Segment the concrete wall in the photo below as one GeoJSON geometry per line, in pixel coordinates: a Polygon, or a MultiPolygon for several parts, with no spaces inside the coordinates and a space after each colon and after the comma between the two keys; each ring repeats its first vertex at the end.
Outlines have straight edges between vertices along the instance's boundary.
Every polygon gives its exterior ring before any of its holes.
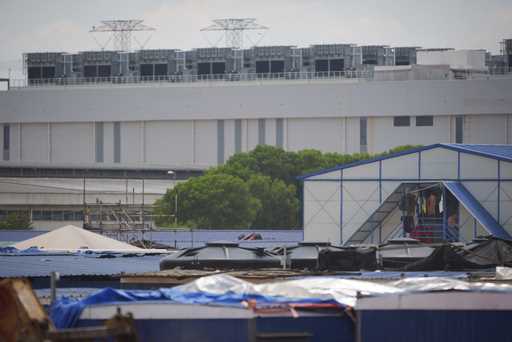
{"type": "Polygon", "coordinates": [[[0,124],[7,123],[10,127],[9,161],[0,161],[0,165],[17,163],[85,166],[99,166],[113,164],[122,167],[138,166],[187,167],[205,168],[226,160],[236,152],[236,136],[240,139],[240,151],[250,151],[259,143],[278,145],[278,139],[286,150],[296,151],[312,147],[325,152],[353,153],[366,150],[360,143],[360,117],[367,118],[367,152],[378,153],[403,144],[428,144],[442,142],[455,142],[455,117],[464,116],[463,143],[512,143],[512,91],[512,79],[493,80],[372,82],[328,81],[296,82],[258,82],[211,86],[188,84],[176,86],[127,86],[26,89],[14,90],[0,93],[0,124]],[[418,115],[433,115],[433,126],[420,127],[415,124],[418,115]],[[410,116],[411,125],[407,127],[394,127],[393,116],[410,116]],[[101,152],[102,162],[96,155],[101,152]]]}
{"type": "Polygon", "coordinates": [[[101,86],[30,89],[22,89],[0,92],[0,123],[35,122],[63,122],[189,120],[281,118],[355,117],[361,116],[424,115],[512,114],[512,78],[505,79],[397,81],[384,82],[372,81],[283,81],[222,83],[221,85],[200,84],[129,86],[101,86]]]}
{"type": "MultiPolygon", "coordinates": [[[[0,166],[20,163],[46,165],[103,166],[107,165],[126,166],[148,166],[204,168],[217,165],[219,151],[223,151],[221,160],[225,161],[236,152],[236,130],[239,129],[240,149],[244,153],[256,147],[261,138],[265,144],[277,146],[277,135],[281,133],[283,149],[294,151],[313,148],[326,152],[351,153],[360,152],[360,117],[334,117],[330,118],[282,118],[280,133],[276,119],[240,119],[237,127],[237,120],[169,120],[126,122],[118,122],[119,131],[118,146],[115,146],[114,122],[100,122],[103,128],[98,132],[95,122],[37,123],[10,124],[11,137],[10,142],[9,161],[0,161],[0,166]],[[100,162],[96,155],[100,149],[104,159],[100,162]],[[218,129],[219,121],[223,126],[222,137],[218,129]],[[115,149],[118,148],[119,160],[115,159],[115,149]],[[103,134],[102,139],[98,139],[97,134],[103,134]]],[[[394,127],[393,117],[367,117],[367,152],[374,153],[385,151],[400,145],[411,144],[426,145],[441,142],[455,142],[455,116],[433,116],[433,126],[416,126],[416,117],[412,116],[408,127],[394,127]]],[[[468,115],[464,116],[463,143],[505,144],[512,141],[512,115],[468,115]]]]}

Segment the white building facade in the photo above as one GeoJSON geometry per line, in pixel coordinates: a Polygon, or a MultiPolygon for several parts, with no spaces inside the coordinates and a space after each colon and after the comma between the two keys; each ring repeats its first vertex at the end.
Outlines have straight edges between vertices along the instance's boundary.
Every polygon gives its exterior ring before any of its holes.
{"type": "Polygon", "coordinates": [[[377,153],[404,144],[458,143],[511,144],[512,137],[512,78],[488,78],[469,80],[431,80],[375,81],[356,79],[298,80],[257,80],[249,82],[159,83],[123,85],[54,86],[16,89],[0,92],[0,139],[2,149],[0,166],[61,166],[105,168],[110,167],[122,168],[145,167],[202,169],[224,163],[232,154],[251,150],[259,144],[275,145],[291,151],[312,148],[327,152],[349,153],[362,152],[377,153]]]}

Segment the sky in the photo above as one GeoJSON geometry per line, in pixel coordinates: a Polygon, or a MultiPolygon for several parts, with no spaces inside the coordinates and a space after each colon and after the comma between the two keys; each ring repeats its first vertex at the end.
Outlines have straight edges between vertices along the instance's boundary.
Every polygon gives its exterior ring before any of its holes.
{"type": "Polygon", "coordinates": [[[428,48],[484,49],[499,54],[499,41],[505,38],[512,38],[512,0],[278,0],[86,0],[0,0],[0,77],[7,77],[11,68],[11,78],[22,77],[21,55],[25,52],[56,51],[74,52],[99,49],[96,40],[103,44],[109,38],[104,34],[92,34],[88,32],[92,26],[99,24],[101,20],[124,19],[144,19],[144,23],[155,28],[154,33],[137,33],[136,38],[142,42],[148,39],[145,49],[168,48],[187,49],[212,46],[221,36],[217,33],[204,33],[199,30],[209,25],[213,19],[228,18],[256,18],[259,23],[270,28],[262,35],[251,33],[246,40],[246,47],[253,42],[263,45],[290,45],[303,46],[326,43],[354,43],[359,45],[380,44],[395,46],[417,46],[428,48]]]}

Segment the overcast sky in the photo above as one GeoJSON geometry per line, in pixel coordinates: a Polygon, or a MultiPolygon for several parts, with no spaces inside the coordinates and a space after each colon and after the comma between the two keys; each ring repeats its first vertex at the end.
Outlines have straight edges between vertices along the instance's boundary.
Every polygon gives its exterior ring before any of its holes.
{"type": "MultiPolygon", "coordinates": [[[[292,45],[305,46],[322,43],[386,44],[391,46],[452,47],[462,49],[484,48],[495,53],[499,52],[499,41],[505,38],[512,38],[512,0],[305,0],[91,0],[0,0],[0,77],[6,77],[9,67],[13,69],[13,76],[18,74],[21,64],[21,54],[25,52],[48,51],[60,51],[73,52],[99,48],[88,30],[102,20],[139,18],[157,30],[151,34],[146,48],[171,48],[186,49],[211,46],[210,42],[217,42],[219,35],[201,33],[199,29],[208,25],[212,19],[232,17],[254,17],[261,24],[270,27],[257,45],[292,45]]],[[[137,37],[143,42],[150,36],[141,33],[137,37]]],[[[107,36],[95,36],[99,42],[106,42],[107,36]]],[[[255,35],[250,35],[254,42],[259,38],[255,35]]]]}

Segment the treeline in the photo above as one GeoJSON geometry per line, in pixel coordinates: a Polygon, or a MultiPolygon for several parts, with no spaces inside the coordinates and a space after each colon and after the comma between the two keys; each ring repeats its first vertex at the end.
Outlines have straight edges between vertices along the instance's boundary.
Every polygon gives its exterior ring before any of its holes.
{"type": "Polygon", "coordinates": [[[175,210],[177,197],[177,212],[178,226],[209,228],[290,228],[300,226],[300,185],[296,178],[304,174],[339,165],[372,158],[377,156],[405,150],[416,146],[400,146],[382,154],[372,155],[365,153],[346,154],[326,153],[310,149],[297,152],[288,152],[276,147],[265,145],[259,145],[252,151],[234,155],[223,165],[207,170],[203,176],[192,178],[167,191],[165,195],[155,203],[155,222],[158,227],[170,227],[175,225],[175,210]]]}
{"type": "Polygon", "coordinates": [[[25,211],[12,211],[14,212],[9,212],[3,220],[0,220],[0,230],[7,229],[31,229],[32,227],[30,216],[29,212],[25,211]]]}

